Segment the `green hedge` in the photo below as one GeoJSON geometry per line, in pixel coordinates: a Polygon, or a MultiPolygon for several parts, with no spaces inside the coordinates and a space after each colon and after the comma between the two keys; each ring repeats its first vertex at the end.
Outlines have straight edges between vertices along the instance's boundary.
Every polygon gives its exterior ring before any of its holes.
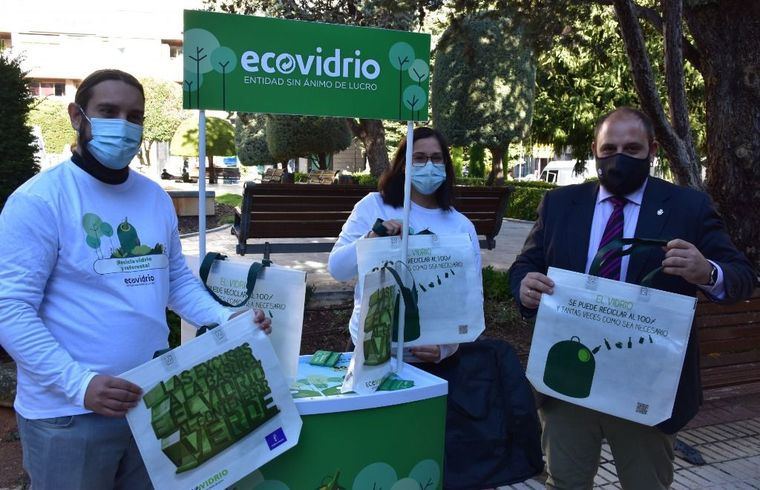
{"type": "Polygon", "coordinates": [[[505,183],[510,186],[519,187],[537,188],[546,189],[552,189],[558,186],[555,184],[549,183],[542,181],[509,181],[505,183]]]}
{"type": "Polygon", "coordinates": [[[485,186],[487,178],[475,177],[457,177],[455,181],[456,185],[469,186],[485,186]]]}
{"type": "Polygon", "coordinates": [[[236,194],[227,193],[222,195],[216,196],[215,201],[218,203],[224,204],[235,207],[241,206],[242,202],[242,195],[236,194]]]}
{"type": "Polygon", "coordinates": [[[483,292],[486,300],[505,301],[512,298],[512,293],[509,286],[509,276],[508,271],[496,270],[490,265],[482,269],[483,292]]]}
{"type": "MultiPolygon", "coordinates": [[[[556,187],[556,185],[547,183],[542,181],[510,181],[505,184],[516,188],[511,198],[504,217],[533,221],[537,218],[537,208],[545,192],[556,187]]],[[[354,173],[352,176],[356,184],[377,187],[377,178],[370,174],[358,173],[354,173]]],[[[484,186],[486,178],[471,178],[458,178],[456,181],[458,185],[473,186],[484,186]]],[[[307,178],[307,174],[299,173],[295,173],[295,182],[306,182],[307,178]]]]}
{"type": "Polygon", "coordinates": [[[362,173],[353,173],[352,176],[356,184],[366,186],[371,186],[377,189],[378,182],[378,178],[370,174],[362,173]]]}

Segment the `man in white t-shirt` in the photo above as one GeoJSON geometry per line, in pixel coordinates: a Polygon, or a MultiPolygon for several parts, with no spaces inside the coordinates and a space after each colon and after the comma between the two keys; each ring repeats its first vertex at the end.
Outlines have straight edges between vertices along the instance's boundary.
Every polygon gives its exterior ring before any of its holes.
{"type": "MultiPolygon", "coordinates": [[[[0,258],[0,343],[18,363],[18,388],[15,402],[25,467],[34,489],[61,489],[152,488],[124,415],[141,400],[141,389],[117,375],[150,360],[156,351],[167,347],[168,328],[164,317],[167,306],[197,326],[223,323],[232,312],[215,302],[189,270],[182,255],[176,215],[170,198],[157,184],[128,168],[141,143],[145,101],[142,86],[132,75],[116,70],[98,70],[83,80],[68,110],[71,122],[79,136],[71,158],[30,179],[11,195],[0,215],[0,258]]],[[[253,320],[266,332],[272,327],[259,310],[253,320]]]]}

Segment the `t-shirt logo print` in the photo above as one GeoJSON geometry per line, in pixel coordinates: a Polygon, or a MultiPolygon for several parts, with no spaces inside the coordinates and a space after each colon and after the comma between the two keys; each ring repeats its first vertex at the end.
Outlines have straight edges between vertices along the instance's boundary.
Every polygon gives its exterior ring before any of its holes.
{"type": "Polygon", "coordinates": [[[100,274],[137,272],[146,270],[167,268],[168,264],[168,258],[165,254],[165,246],[158,242],[152,247],[141,243],[136,227],[131,223],[127,216],[116,228],[116,233],[114,238],[114,227],[94,213],[85,213],[82,219],[82,225],[86,234],[85,239],[86,244],[95,251],[97,258],[94,264],[94,270],[100,274]]]}

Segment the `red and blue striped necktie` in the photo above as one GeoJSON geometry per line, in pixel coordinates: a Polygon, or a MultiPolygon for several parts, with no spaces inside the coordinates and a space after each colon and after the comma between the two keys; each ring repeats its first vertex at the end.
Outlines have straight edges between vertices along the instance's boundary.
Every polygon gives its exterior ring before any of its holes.
{"type": "MultiPolygon", "coordinates": [[[[613,196],[606,199],[613,204],[614,209],[607,222],[604,233],[599,245],[600,250],[614,240],[623,237],[624,221],[624,215],[623,211],[628,200],[623,197],[613,196]]],[[[598,276],[616,280],[620,280],[622,256],[611,257],[618,249],[614,249],[607,252],[604,258],[603,264],[599,271],[598,276]]]]}

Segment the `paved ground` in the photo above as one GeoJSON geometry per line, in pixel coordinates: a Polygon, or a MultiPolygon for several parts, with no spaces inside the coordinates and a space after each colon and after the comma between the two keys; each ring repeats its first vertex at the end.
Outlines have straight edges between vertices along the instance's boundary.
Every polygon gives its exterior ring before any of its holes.
{"type": "MultiPolygon", "coordinates": [[[[699,450],[708,464],[703,466],[695,466],[677,458],[675,480],[672,488],[682,490],[713,489],[760,489],[760,394],[747,397],[707,402],[697,417],[678,437],[699,450]]],[[[496,240],[496,249],[482,251],[483,265],[501,269],[508,269],[523,244],[532,223],[506,219],[496,240]]],[[[354,284],[338,283],[332,279],[326,269],[327,253],[309,254],[277,254],[272,257],[276,263],[308,272],[308,282],[324,292],[351,290],[354,284]]],[[[603,449],[601,466],[596,478],[595,488],[608,489],[621,488],[617,481],[614,463],[608,447],[603,449]]],[[[235,256],[235,239],[228,228],[207,235],[207,250],[235,256]]],[[[520,484],[500,488],[500,490],[513,489],[518,490],[543,488],[542,478],[538,478],[520,484]]],[[[182,239],[184,252],[190,254],[197,253],[199,239],[195,236],[182,239]]]]}
{"type": "MultiPolygon", "coordinates": [[[[512,263],[519,252],[532,225],[532,222],[505,219],[499,234],[496,239],[496,247],[492,250],[481,250],[483,267],[490,265],[497,269],[507,269],[512,263]]],[[[271,256],[275,263],[308,272],[307,281],[321,290],[330,290],[353,289],[353,284],[339,283],[333,280],[326,268],[329,253],[306,253],[302,254],[275,254],[271,256]]],[[[228,227],[219,231],[208,233],[206,240],[206,250],[225,254],[231,256],[235,256],[236,239],[228,227]]],[[[198,235],[182,238],[183,250],[185,254],[198,254],[198,235]]],[[[300,241],[308,241],[304,239],[269,239],[270,243],[300,241]]],[[[335,241],[328,239],[309,239],[310,242],[335,241]]],[[[261,243],[268,240],[248,240],[248,244],[261,243]]],[[[260,255],[250,255],[251,260],[261,259],[260,255]]]]}
{"type": "MultiPolygon", "coordinates": [[[[695,466],[676,457],[674,482],[672,486],[674,490],[721,489],[729,490],[737,489],[760,489],[760,415],[750,419],[688,429],[679,434],[680,438],[700,451],[707,464],[703,466],[695,466]]],[[[609,447],[605,444],[602,454],[601,466],[595,480],[595,488],[604,489],[620,489],[609,447]]],[[[545,488],[540,479],[533,479],[527,482],[499,488],[499,490],[513,489],[520,490],[545,488]]]]}

